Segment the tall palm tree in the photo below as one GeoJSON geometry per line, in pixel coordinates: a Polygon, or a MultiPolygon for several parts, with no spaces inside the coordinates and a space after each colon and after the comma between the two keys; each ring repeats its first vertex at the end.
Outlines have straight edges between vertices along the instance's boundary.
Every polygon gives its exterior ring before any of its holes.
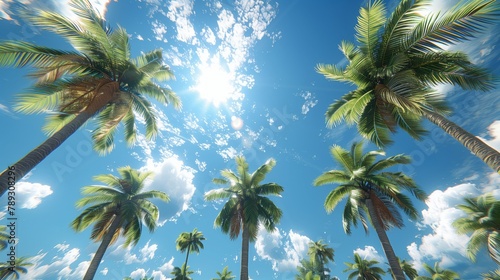
{"type": "Polygon", "coordinates": [[[304,280],[309,277],[321,277],[323,269],[323,267],[321,267],[319,262],[313,262],[311,258],[309,259],[301,259],[300,264],[297,268],[298,274],[295,275],[295,280],[304,280]]]}
{"type": "Polygon", "coordinates": [[[0,263],[0,279],[4,280],[15,279],[21,279],[21,274],[25,274],[29,271],[27,267],[31,266],[34,264],[29,262],[30,257],[20,257],[15,259],[15,266],[14,266],[9,262],[4,262],[0,263]]]}
{"type": "Polygon", "coordinates": [[[483,280],[500,280],[500,269],[496,269],[495,271],[489,271],[491,272],[481,274],[483,280]]]}
{"type": "MultiPolygon", "coordinates": [[[[13,165],[18,181],[53,151],[80,127],[94,116],[97,123],[92,136],[95,150],[102,154],[109,153],[113,148],[114,133],[120,123],[123,123],[126,142],[131,146],[136,140],[137,127],[135,121],[137,116],[145,120],[146,138],[153,139],[157,132],[156,116],[153,106],[146,97],[151,97],[164,104],[172,103],[175,108],[181,108],[181,102],[171,90],[156,83],[168,80],[173,77],[172,71],[163,63],[162,51],[159,49],[144,53],[133,60],[130,56],[130,46],[127,32],[121,26],[112,31],[102,17],[93,8],[88,0],[70,0],[69,4],[77,18],[69,17],[43,10],[37,10],[27,15],[25,19],[38,28],[52,32],[67,40],[74,49],[73,51],[59,50],[21,41],[0,41],[0,66],[18,67],[31,66],[35,69],[28,75],[36,80],[34,85],[19,96],[16,110],[27,113],[55,112],[48,115],[44,129],[50,137],[13,165]]],[[[6,168],[0,176],[0,195],[4,194],[8,184],[8,173],[6,168]]]]}
{"type": "Polygon", "coordinates": [[[424,263],[423,266],[426,271],[431,275],[430,277],[426,276],[419,276],[414,279],[416,280],[437,280],[435,279],[444,280],[451,280],[460,279],[460,276],[454,271],[446,269],[442,269],[439,265],[439,262],[435,262],[434,267],[430,267],[429,265],[424,263]]]}
{"type": "Polygon", "coordinates": [[[326,265],[327,265],[329,261],[334,261],[334,252],[333,248],[328,247],[328,244],[324,244],[322,240],[317,241],[313,241],[309,242],[308,254],[312,262],[320,267],[319,275],[321,276],[321,280],[325,279],[325,271],[327,271],[326,265]]]}
{"type": "Polygon", "coordinates": [[[233,276],[231,271],[228,270],[228,266],[227,266],[223,268],[222,272],[216,272],[218,276],[218,278],[212,278],[212,280],[228,280],[236,278],[236,276],[233,276]]]}
{"type": "Polygon", "coordinates": [[[188,276],[194,273],[194,271],[189,270],[189,266],[186,266],[185,264],[181,266],[183,267],[174,267],[173,271],[171,273],[174,277],[173,276],[172,280],[192,280],[192,278],[188,276]]]}
{"type": "Polygon", "coordinates": [[[398,280],[405,279],[397,258],[386,233],[388,229],[394,226],[400,228],[404,226],[401,214],[398,210],[398,207],[413,220],[418,219],[418,212],[409,197],[401,192],[407,191],[418,199],[424,201],[427,196],[410,177],[400,172],[385,171],[391,167],[397,165],[410,163],[410,157],[401,154],[376,161],[376,157],[384,153],[380,151],[371,151],[363,154],[363,144],[354,142],[349,152],[335,144],[331,149],[331,155],[341,165],[341,170],[330,170],[317,177],[314,182],[315,186],[333,183],[340,184],[327,195],[324,205],[327,212],[331,212],[343,198],[347,198],[343,214],[343,226],[346,234],[351,234],[351,225],[357,226],[358,220],[360,220],[366,232],[368,228],[368,220],[372,224],[380,240],[394,277],[398,280]]]}
{"type": "MultiPolygon", "coordinates": [[[[202,242],[205,238],[202,233],[203,232],[197,232],[199,231],[195,228],[192,232],[184,232],[180,234],[176,241],[176,248],[182,252],[183,252],[187,251],[186,255],[186,259],[184,265],[187,266],[189,255],[191,251],[198,253],[199,253],[200,249],[201,249],[205,248],[202,242]]],[[[182,276],[186,277],[186,275],[182,276]]]]}
{"type": "Polygon", "coordinates": [[[418,272],[417,271],[413,266],[413,265],[405,260],[399,260],[399,261],[401,268],[406,276],[410,279],[414,279],[418,276],[418,272]]]}
{"type": "Polygon", "coordinates": [[[391,15],[387,17],[385,7],[381,0],[369,1],[368,6],[361,9],[355,31],[358,45],[345,41],[341,42],[340,49],[348,60],[347,66],[319,64],[316,70],[328,79],[353,84],[356,88],[343,96],[330,105],[326,113],[327,126],[333,126],[344,120],[348,125],[356,124],[360,134],[380,147],[391,143],[390,134],[399,127],[419,141],[426,132],[421,124],[422,118],[426,118],[449,134],[496,171],[500,171],[500,153],[444,116],[450,112],[443,95],[433,90],[433,86],[444,84],[457,85],[464,89],[484,91],[491,90],[494,86],[494,78],[485,69],[473,64],[467,55],[460,51],[453,51],[448,48],[456,43],[475,38],[478,33],[487,30],[487,25],[497,20],[498,9],[494,0],[474,0],[462,1],[446,12],[432,13],[424,17],[420,12],[431,1],[423,0],[401,0],[391,15]]]}
{"type": "Polygon", "coordinates": [[[354,253],[354,263],[350,263],[346,262],[344,263],[347,267],[344,272],[354,271],[348,275],[348,280],[354,279],[359,280],[382,280],[382,276],[385,275],[385,271],[381,267],[376,266],[379,262],[375,260],[371,260],[363,259],[356,253],[354,253]]]}
{"type": "Polygon", "coordinates": [[[104,183],[107,186],[97,185],[86,186],[82,188],[82,193],[84,197],[77,201],[76,206],[79,208],[89,205],[79,216],[72,221],[71,226],[75,231],[80,232],[84,230],[92,224],[93,226],[90,238],[96,242],[101,242],[95,254],[83,279],[89,280],[93,278],[108,246],[114,243],[121,234],[125,239],[123,246],[136,245],[141,235],[143,223],[151,233],[155,230],[159,216],[159,208],[148,199],[156,198],[166,202],[170,201],[168,195],[163,192],[154,190],[144,191],[144,181],[153,174],[150,172],[140,172],[127,166],[118,168],[119,177],[109,174],[95,175],[94,180],[104,183]]]}
{"type": "Polygon", "coordinates": [[[7,231],[7,226],[3,225],[0,225],[0,251],[5,249],[6,247],[7,249],[9,238],[10,240],[10,235],[7,231]]]}
{"type": "Polygon", "coordinates": [[[279,196],[283,191],[283,187],[275,183],[261,183],[276,164],[275,159],[270,159],[251,174],[248,171],[248,164],[243,156],[239,156],[235,158],[237,166],[237,173],[227,169],[221,171],[222,178],[213,179],[214,183],[219,184],[230,185],[226,188],[215,189],[205,193],[205,200],[210,201],[214,200],[227,199],[227,201],[216,218],[214,224],[216,227],[220,227],[224,233],[228,233],[231,239],[236,239],[239,235],[241,230],[242,240],[241,270],[240,277],[241,280],[248,280],[248,265],[249,243],[256,240],[258,231],[260,226],[264,226],[267,231],[275,231],[275,226],[280,220],[283,212],[265,195],[275,195],[279,196]]]}
{"type": "Polygon", "coordinates": [[[498,264],[500,265],[500,202],[490,193],[473,198],[465,198],[465,204],[458,205],[457,207],[466,213],[465,217],[459,218],[452,223],[459,234],[471,234],[470,238],[467,244],[467,255],[472,261],[476,261],[476,255],[482,248],[486,247],[490,257],[498,264]]]}

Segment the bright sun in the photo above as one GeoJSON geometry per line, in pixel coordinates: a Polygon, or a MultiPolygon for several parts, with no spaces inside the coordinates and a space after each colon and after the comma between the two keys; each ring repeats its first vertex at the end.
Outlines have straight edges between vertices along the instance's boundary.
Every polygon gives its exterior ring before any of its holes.
{"type": "Polygon", "coordinates": [[[232,85],[232,79],[229,73],[222,69],[222,67],[217,63],[213,64],[206,64],[199,66],[199,76],[196,84],[193,89],[197,92],[201,98],[212,104],[217,107],[221,104],[226,102],[230,98],[234,91],[234,87],[232,85]]]}

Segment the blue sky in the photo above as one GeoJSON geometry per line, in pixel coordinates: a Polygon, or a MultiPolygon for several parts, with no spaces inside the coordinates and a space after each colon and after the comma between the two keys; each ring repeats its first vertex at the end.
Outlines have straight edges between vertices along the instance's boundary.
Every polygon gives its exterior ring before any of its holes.
{"type": "MultiPolygon", "coordinates": [[[[155,176],[147,188],[165,191],[172,198],[169,204],[160,203],[160,226],[152,235],[145,231],[136,247],[123,248],[120,241],[109,247],[95,279],[121,279],[126,276],[134,277],[153,276],[157,279],[168,279],[174,266],[181,266],[186,256],[175,249],[175,240],[180,233],[197,229],[206,236],[205,249],[189,258],[194,279],[211,279],[226,266],[239,276],[240,239],[232,241],[218,229],[212,227],[222,203],[203,201],[203,193],[218,187],[210,182],[225,168],[234,169],[234,156],[241,154],[247,158],[252,172],[272,156],[278,163],[265,180],[284,186],[283,197],[272,199],[285,213],[275,233],[260,232],[257,241],[251,245],[249,271],[251,279],[293,279],[300,260],[306,256],[308,242],[322,240],[335,249],[335,262],[330,264],[331,274],[346,279],[344,262],[352,262],[354,251],[364,257],[377,259],[387,268],[379,240],[372,229],[367,236],[360,227],[347,237],[342,230],[340,209],[328,215],[323,208],[324,199],[333,186],[312,187],[312,181],[323,172],[338,167],[330,156],[329,149],[334,143],[347,148],[354,141],[360,141],[355,128],[341,125],[329,130],[325,125],[324,114],[329,104],[349,90],[348,86],[326,80],[313,69],[319,63],[342,63],[343,56],[337,47],[343,39],[354,41],[354,28],[359,9],[366,1],[262,1],[123,0],[119,1],[98,1],[97,5],[112,26],[120,25],[129,32],[133,56],[145,51],[163,48],[166,63],[171,67],[177,79],[167,83],[183,101],[182,111],[156,104],[161,132],[155,141],[146,141],[142,133],[136,146],[128,148],[118,132],[113,152],[102,158],[91,150],[90,132],[94,126],[91,122],[77,132],[17,185],[18,211],[18,256],[31,256],[34,263],[26,279],[81,279],[98,245],[89,239],[90,231],[75,233],[68,225],[81,212],[73,206],[80,197],[80,187],[97,183],[91,177],[100,174],[115,174],[118,167],[129,165],[137,169],[154,171],[155,176]]],[[[412,177],[430,195],[426,203],[414,201],[422,216],[418,224],[407,220],[403,229],[391,229],[388,233],[397,255],[412,262],[422,272],[422,263],[440,262],[442,267],[454,269],[465,279],[479,279],[479,273],[494,269],[496,265],[483,254],[474,265],[465,256],[466,236],[457,236],[450,222],[464,214],[454,207],[465,197],[492,191],[499,197],[500,177],[439,129],[426,122],[431,133],[420,143],[401,133],[394,135],[395,144],[386,149],[387,156],[404,153],[414,157],[413,163],[401,169],[412,177]]],[[[23,115],[13,111],[14,97],[32,82],[24,76],[29,69],[10,69],[0,68],[0,126],[3,130],[0,165],[5,167],[19,159],[46,138],[42,131],[44,115],[23,115]]],[[[440,87],[456,111],[450,118],[500,150],[500,123],[498,89],[488,93],[465,92],[456,88],[440,87]]],[[[22,4],[40,7],[39,1],[0,1],[0,39],[26,40],[37,44],[66,49],[67,43],[51,34],[37,30],[19,19],[14,9],[22,4]]],[[[498,32],[491,32],[459,47],[499,75],[498,32]]],[[[51,0],[42,5],[68,14],[66,6],[51,0]]],[[[432,9],[446,10],[455,0],[436,1],[432,9]]],[[[388,8],[395,6],[395,1],[386,1],[388,8]]],[[[365,150],[377,149],[369,143],[365,150]]]]}

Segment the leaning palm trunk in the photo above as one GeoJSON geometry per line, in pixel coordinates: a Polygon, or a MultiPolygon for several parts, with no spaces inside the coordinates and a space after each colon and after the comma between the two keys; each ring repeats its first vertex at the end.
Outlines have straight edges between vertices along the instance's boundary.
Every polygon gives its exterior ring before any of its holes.
{"type": "MultiPolygon", "coordinates": [[[[49,154],[55,150],[97,112],[113,99],[117,91],[119,86],[117,82],[110,82],[101,86],[96,89],[102,91],[102,94],[97,94],[95,99],[89,105],[85,110],[80,113],[71,121],[37,147],[31,151],[20,160],[12,165],[15,169],[15,181],[19,181],[21,179],[37,165],[46,158],[49,154]]],[[[4,194],[8,187],[9,180],[8,169],[5,169],[0,175],[0,197],[4,194]]]]}
{"type": "Polygon", "coordinates": [[[107,231],[103,237],[101,243],[92,260],[88,268],[86,273],[83,278],[83,280],[92,280],[96,273],[99,265],[108,247],[112,240],[115,233],[119,227],[121,218],[121,216],[116,214],[113,220],[107,231]]]}
{"type": "Polygon", "coordinates": [[[376,232],[380,240],[387,259],[392,272],[392,274],[395,280],[406,280],[400,265],[398,259],[395,254],[391,244],[389,240],[385,230],[383,227],[372,201],[370,197],[366,200],[366,204],[371,219],[376,232]]]}
{"type": "Polygon", "coordinates": [[[475,155],[497,172],[500,173],[500,152],[496,150],[456,124],[439,114],[428,110],[423,110],[423,116],[436,125],[442,129],[447,133],[454,138],[468,149],[475,155]]]}
{"type": "Polygon", "coordinates": [[[249,232],[244,223],[243,227],[242,236],[242,248],[241,265],[240,280],[248,280],[248,265],[249,245],[249,232]]]}

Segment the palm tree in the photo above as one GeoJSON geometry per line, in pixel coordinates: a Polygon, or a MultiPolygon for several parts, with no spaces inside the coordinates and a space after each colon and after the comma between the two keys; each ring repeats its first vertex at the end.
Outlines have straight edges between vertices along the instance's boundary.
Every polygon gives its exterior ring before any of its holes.
{"type": "Polygon", "coordinates": [[[423,265],[425,270],[431,275],[430,277],[426,276],[419,276],[414,279],[416,280],[433,280],[437,279],[442,280],[451,280],[460,279],[460,276],[455,272],[451,270],[439,268],[439,262],[435,262],[434,268],[430,267],[429,265],[424,263],[423,265]]]}
{"type": "Polygon", "coordinates": [[[500,280],[500,269],[496,269],[495,271],[489,271],[491,272],[481,274],[481,275],[483,278],[483,280],[500,280]]]}
{"type": "Polygon", "coordinates": [[[416,270],[411,263],[410,263],[405,260],[399,260],[399,261],[401,268],[406,276],[410,279],[415,279],[418,275],[418,274],[416,270]]]}
{"type": "Polygon", "coordinates": [[[466,213],[465,217],[459,218],[453,222],[453,225],[459,234],[471,234],[470,238],[467,244],[467,255],[472,261],[476,261],[476,255],[482,248],[486,247],[490,256],[496,263],[500,265],[500,202],[490,193],[474,198],[465,198],[465,204],[458,205],[457,208],[458,208],[466,213]]]}
{"type": "MultiPolygon", "coordinates": [[[[200,249],[204,248],[202,241],[206,239],[205,238],[202,233],[197,231],[199,230],[195,229],[191,232],[184,232],[180,234],[176,241],[176,248],[182,252],[187,251],[186,255],[186,259],[184,265],[187,266],[189,254],[192,251],[199,253],[200,249]]],[[[186,275],[182,276],[186,277],[186,275]]]]}
{"type": "Polygon", "coordinates": [[[320,240],[315,242],[313,241],[309,242],[308,254],[312,262],[320,267],[319,275],[321,276],[321,280],[325,279],[326,276],[325,273],[328,269],[325,267],[329,261],[334,261],[334,252],[333,248],[330,248],[320,240]]]}
{"type": "Polygon", "coordinates": [[[402,193],[404,189],[423,202],[427,196],[410,177],[400,172],[385,171],[386,169],[399,164],[410,164],[410,157],[401,154],[383,159],[375,162],[377,155],[383,155],[383,151],[373,151],[363,154],[363,144],[354,142],[349,152],[335,144],[331,149],[331,153],[334,159],[340,164],[342,169],[327,171],[314,180],[314,185],[317,186],[332,183],[340,184],[327,195],[324,205],[327,212],[331,212],[343,198],[347,197],[346,203],[343,214],[343,226],[346,234],[351,234],[351,224],[357,227],[358,219],[363,224],[364,230],[368,231],[368,218],[373,226],[381,242],[394,277],[398,280],[405,279],[397,258],[385,231],[394,226],[400,228],[404,226],[398,207],[413,220],[418,219],[418,212],[413,205],[409,197],[402,193]]]}
{"type": "Polygon", "coordinates": [[[7,248],[10,237],[10,235],[7,231],[7,226],[3,225],[0,225],[0,251],[5,249],[6,248],[7,248]]]}
{"type": "Polygon", "coordinates": [[[375,260],[371,260],[363,259],[356,253],[354,253],[354,263],[350,263],[346,262],[344,263],[347,267],[344,272],[354,271],[348,275],[348,280],[354,279],[359,280],[382,280],[382,276],[385,275],[385,271],[381,267],[376,266],[379,262],[375,260]]]}
{"type": "Polygon", "coordinates": [[[228,270],[228,266],[227,266],[223,268],[222,272],[216,272],[218,276],[218,278],[212,278],[212,280],[228,280],[236,278],[236,276],[233,276],[231,271],[228,270]]]}
{"type": "Polygon", "coordinates": [[[316,70],[328,79],[353,84],[356,88],[343,96],[328,107],[326,114],[327,125],[331,127],[344,120],[348,125],[356,124],[360,134],[380,147],[391,143],[390,134],[399,127],[419,141],[426,132],[421,123],[422,117],[427,119],[448,133],[496,171],[500,171],[500,153],[470,133],[444,117],[450,110],[442,95],[433,90],[433,86],[444,84],[457,85],[464,89],[484,91],[491,90],[494,86],[494,78],[485,69],[473,64],[465,53],[448,49],[456,43],[473,39],[477,33],[485,31],[488,23],[494,22],[498,11],[495,0],[478,0],[462,1],[446,12],[432,13],[425,17],[419,12],[430,2],[423,0],[401,0],[390,17],[386,17],[386,9],[381,0],[369,1],[368,6],[361,9],[356,28],[357,46],[350,42],[343,41],[339,47],[347,59],[348,66],[319,64],[316,70]]]}
{"type": "Polygon", "coordinates": [[[186,267],[185,263],[182,267],[174,267],[173,271],[170,273],[175,277],[171,279],[174,280],[192,280],[192,278],[188,276],[194,273],[194,271],[189,270],[189,266],[186,267]]]}
{"type": "Polygon", "coordinates": [[[0,279],[4,280],[13,279],[21,279],[21,274],[26,274],[28,271],[27,267],[31,266],[34,264],[29,262],[30,257],[20,257],[15,259],[15,265],[13,266],[9,261],[7,262],[0,263],[0,279]]]}
{"type": "Polygon", "coordinates": [[[260,226],[264,226],[267,231],[274,231],[275,225],[279,222],[283,212],[268,198],[264,195],[275,195],[279,196],[283,189],[283,187],[275,183],[269,183],[261,184],[265,177],[272,169],[276,163],[274,159],[270,159],[251,174],[248,171],[248,164],[243,156],[239,156],[235,159],[237,166],[237,175],[232,170],[226,169],[221,171],[222,178],[213,179],[213,183],[229,185],[228,188],[215,189],[205,193],[205,200],[210,201],[224,199],[228,199],[215,220],[214,227],[220,227],[224,233],[228,233],[231,239],[236,239],[242,232],[242,246],[241,269],[240,280],[248,280],[248,265],[249,243],[256,240],[258,231],[260,226]]]}
{"type": "MultiPolygon", "coordinates": [[[[29,76],[35,79],[35,84],[18,98],[16,110],[26,113],[56,112],[48,115],[44,129],[50,137],[13,165],[17,182],[53,151],[80,127],[94,116],[97,124],[92,136],[95,150],[104,155],[113,149],[114,133],[120,123],[123,123],[126,142],[130,145],[135,144],[137,128],[135,121],[137,116],[145,120],[146,136],[149,140],[154,138],[158,130],[154,108],[146,96],[151,97],[164,104],[172,103],[175,108],[181,108],[180,100],[171,90],[156,83],[170,79],[174,75],[163,62],[161,49],[144,53],[134,59],[130,59],[130,46],[126,30],[120,27],[112,31],[104,20],[93,8],[88,0],[71,0],[69,3],[77,19],[42,10],[36,10],[25,18],[37,28],[55,33],[65,39],[74,47],[74,51],[59,50],[21,41],[0,41],[0,66],[24,67],[31,66],[35,69],[29,76]]],[[[8,185],[8,168],[0,176],[0,195],[4,194],[8,185]]]]}
{"type": "Polygon", "coordinates": [[[82,193],[84,197],[77,201],[76,206],[79,208],[89,205],[79,216],[72,221],[71,226],[75,231],[81,232],[94,223],[90,238],[96,242],[101,242],[93,258],[83,279],[89,280],[93,278],[108,246],[114,243],[121,234],[125,239],[123,246],[136,245],[142,233],[142,225],[145,224],[151,233],[155,230],[159,216],[159,208],[148,199],[156,198],[166,202],[170,201],[168,195],[160,191],[153,190],[149,191],[143,191],[144,185],[144,181],[153,174],[150,172],[140,172],[127,166],[118,168],[119,177],[109,174],[96,175],[93,179],[106,184],[106,186],[98,185],[86,186],[82,188],[82,193]]]}
{"type": "Polygon", "coordinates": [[[309,259],[301,259],[300,264],[297,268],[298,273],[299,274],[295,275],[295,280],[304,280],[311,277],[316,277],[316,276],[321,278],[323,267],[321,267],[319,262],[313,262],[311,258],[309,259]]]}

